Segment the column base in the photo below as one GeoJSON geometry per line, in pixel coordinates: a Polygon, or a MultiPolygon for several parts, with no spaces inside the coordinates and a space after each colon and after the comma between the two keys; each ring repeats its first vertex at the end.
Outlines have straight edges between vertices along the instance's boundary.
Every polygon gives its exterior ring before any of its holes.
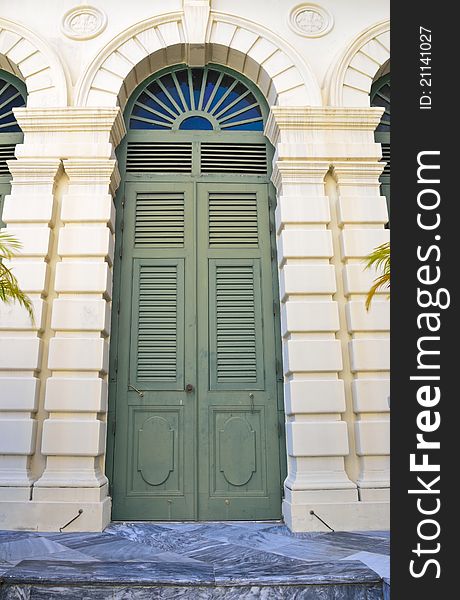
{"type": "Polygon", "coordinates": [[[32,485],[24,486],[26,485],[0,486],[0,502],[5,501],[26,501],[30,500],[32,489],[32,485]]]}
{"type": "Polygon", "coordinates": [[[359,490],[360,500],[364,502],[390,502],[390,487],[382,488],[361,488],[360,486],[359,490]]]}
{"type": "Polygon", "coordinates": [[[27,502],[0,501],[0,529],[49,532],[57,532],[72,519],[77,516],[80,509],[83,511],[78,518],[65,528],[64,532],[101,532],[111,521],[111,498],[107,497],[99,502],[43,502],[34,500],[27,502]]]}
{"type": "Polygon", "coordinates": [[[336,531],[390,530],[390,502],[358,502],[314,503],[292,503],[286,499],[283,503],[283,515],[287,526],[294,532],[319,531],[328,531],[327,527],[310,512],[312,510],[332,528],[336,531]]]}
{"type": "Polygon", "coordinates": [[[81,502],[86,503],[91,502],[102,502],[108,495],[108,482],[100,487],[35,487],[34,485],[32,499],[39,502],[61,502],[65,503],[70,502],[81,502]]]}

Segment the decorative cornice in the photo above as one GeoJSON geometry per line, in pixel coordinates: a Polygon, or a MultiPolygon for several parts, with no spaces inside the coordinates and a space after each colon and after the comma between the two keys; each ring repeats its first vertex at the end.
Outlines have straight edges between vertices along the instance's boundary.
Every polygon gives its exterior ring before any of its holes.
{"type": "Polygon", "coordinates": [[[124,121],[119,107],[107,108],[77,107],[55,108],[30,108],[23,107],[14,109],[14,114],[19,125],[24,133],[33,132],[106,132],[110,133],[111,141],[116,147],[126,133],[124,121]]]}
{"type": "Polygon", "coordinates": [[[276,145],[281,130],[288,131],[302,130],[306,131],[317,130],[349,130],[374,131],[378,125],[384,108],[376,107],[351,108],[345,107],[286,107],[272,106],[268,117],[264,133],[268,137],[272,144],[276,145]]]}

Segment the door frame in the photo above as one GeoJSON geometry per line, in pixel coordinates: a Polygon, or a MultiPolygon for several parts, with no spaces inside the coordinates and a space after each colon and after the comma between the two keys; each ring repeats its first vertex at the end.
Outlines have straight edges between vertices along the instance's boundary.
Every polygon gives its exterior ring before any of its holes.
{"type": "MultiPolygon", "coordinates": [[[[127,173],[126,168],[128,143],[132,141],[203,141],[207,139],[214,142],[240,143],[265,142],[267,150],[267,173],[263,175],[243,175],[245,183],[264,183],[268,185],[269,220],[269,235],[272,259],[271,264],[271,273],[275,336],[276,388],[278,419],[278,431],[281,503],[284,499],[284,482],[287,476],[287,457],[284,400],[284,386],[280,316],[280,299],[276,239],[275,211],[277,203],[277,196],[275,187],[271,181],[272,162],[274,154],[274,148],[263,133],[242,131],[235,132],[199,131],[189,131],[177,130],[168,132],[139,130],[129,130],[129,118],[134,102],[137,97],[137,89],[143,88],[154,78],[171,69],[170,68],[154,74],[140,84],[127,103],[124,114],[128,132],[115,151],[121,177],[121,181],[114,199],[116,219],[115,224],[115,249],[113,269],[112,306],[108,385],[107,444],[105,459],[105,473],[109,482],[109,495],[113,492],[112,482],[115,465],[114,457],[116,424],[117,374],[119,343],[118,335],[119,329],[121,264],[123,255],[125,188],[127,184],[135,182],[171,182],[173,177],[175,181],[199,183],[213,182],[234,183],[242,181],[242,175],[225,173],[215,174],[198,174],[194,163],[192,174],[168,173],[127,173]]],[[[238,73],[220,66],[210,64],[243,80],[260,101],[264,122],[268,113],[268,106],[260,91],[256,86],[238,73]]],[[[187,65],[177,65],[178,69],[187,65]]]]}

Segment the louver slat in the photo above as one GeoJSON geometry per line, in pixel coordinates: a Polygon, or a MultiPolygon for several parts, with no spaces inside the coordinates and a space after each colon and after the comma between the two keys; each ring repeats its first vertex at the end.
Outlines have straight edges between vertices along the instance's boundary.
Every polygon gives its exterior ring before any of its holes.
{"type": "Polygon", "coordinates": [[[191,142],[177,143],[129,142],[128,144],[127,161],[126,172],[172,172],[191,173],[192,169],[192,146],[191,142]]]}
{"type": "Polygon", "coordinates": [[[164,193],[138,193],[136,200],[135,229],[135,246],[140,247],[184,247],[184,193],[164,193]]]}
{"type": "Polygon", "coordinates": [[[9,144],[7,145],[0,145],[0,176],[6,176],[10,175],[9,169],[6,161],[15,159],[15,144],[9,144]]]}
{"type": "Polygon", "coordinates": [[[177,278],[177,267],[173,265],[161,265],[150,266],[142,265],[139,272],[138,326],[137,349],[137,381],[174,382],[177,378],[177,317],[178,301],[177,278]]]}
{"type": "Polygon", "coordinates": [[[249,174],[267,174],[267,161],[266,148],[265,144],[230,144],[208,143],[201,143],[201,171],[204,173],[210,173],[219,172],[249,174]]]}
{"type": "Polygon", "coordinates": [[[258,247],[258,230],[257,197],[256,193],[238,193],[230,194],[213,192],[209,194],[208,201],[209,235],[209,247],[232,246],[258,247]]]}
{"type": "Polygon", "coordinates": [[[254,275],[254,269],[252,265],[227,266],[221,265],[216,265],[216,359],[217,383],[257,382],[257,362],[254,275]]]}
{"type": "Polygon", "coordinates": [[[391,172],[391,160],[390,143],[382,143],[382,161],[385,161],[386,163],[385,167],[382,174],[390,176],[391,172]]]}

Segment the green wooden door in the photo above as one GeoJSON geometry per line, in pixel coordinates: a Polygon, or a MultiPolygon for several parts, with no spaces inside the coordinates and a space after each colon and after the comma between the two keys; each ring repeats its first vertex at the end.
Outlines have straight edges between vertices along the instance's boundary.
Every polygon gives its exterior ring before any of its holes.
{"type": "Polygon", "coordinates": [[[268,184],[198,183],[198,259],[197,263],[198,287],[198,418],[199,432],[198,453],[199,475],[199,519],[267,519],[279,517],[281,508],[275,342],[269,226],[268,184]]]}
{"type": "Polygon", "coordinates": [[[113,500],[113,518],[126,520],[185,519],[268,519],[281,517],[281,491],[285,467],[279,325],[274,312],[274,299],[278,297],[273,208],[269,203],[271,149],[262,132],[269,110],[258,89],[237,74],[210,65],[200,70],[179,65],[149,77],[135,91],[124,110],[129,132],[118,153],[124,180],[117,198],[117,248],[114,269],[114,307],[112,327],[107,467],[113,500]]]}
{"type": "Polygon", "coordinates": [[[123,249],[118,340],[116,427],[113,486],[113,518],[118,519],[194,519],[196,514],[196,404],[194,395],[185,391],[186,384],[196,381],[196,319],[195,290],[196,280],[195,219],[193,184],[174,185],[167,183],[127,183],[125,192],[123,249]]]}
{"type": "Polygon", "coordinates": [[[127,182],[125,195],[118,340],[116,422],[112,484],[114,519],[260,519],[279,518],[281,506],[281,482],[274,318],[269,225],[268,183],[180,182],[127,182]]]}

